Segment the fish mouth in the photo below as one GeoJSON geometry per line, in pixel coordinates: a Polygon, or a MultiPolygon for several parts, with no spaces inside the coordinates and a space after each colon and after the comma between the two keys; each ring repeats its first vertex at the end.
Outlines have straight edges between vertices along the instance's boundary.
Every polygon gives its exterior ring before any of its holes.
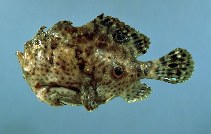
{"type": "Polygon", "coordinates": [[[54,85],[49,85],[49,88],[64,88],[74,92],[77,94],[80,94],[81,90],[80,92],[79,88],[72,86],[68,86],[54,85]]]}
{"type": "Polygon", "coordinates": [[[81,93],[80,89],[74,86],[65,86],[54,83],[50,83],[46,84],[42,84],[44,85],[38,84],[36,84],[35,89],[36,96],[42,101],[54,106],[70,105],[74,106],[77,105],[81,105],[81,93]]]}
{"type": "Polygon", "coordinates": [[[66,86],[59,86],[65,88],[66,88],[77,93],[78,94],[80,94],[81,90],[80,92],[79,88],[72,86],[64,87],[66,86]]]}
{"type": "Polygon", "coordinates": [[[52,82],[48,84],[41,84],[43,85],[39,84],[37,84],[36,83],[35,88],[40,89],[42,87],[48,87],[48,89],[52,89],[52,88],[56,89],[57,87],[57,89],[61,88],[62,90],[62,88],[73,92],[77,94],[77,95],[81,93],[80,89],[74,86],[69,85],[67,86],[60,85],[56,83],[52,82]]]}
{"type": "Polygon", "coordinates": [[[53,85],[49,86],[49,90],[52,89],[56,89],[55,93],[56,92],[58,92],[58,95],[62,98],[57,99],[59,100],[61,104],[66,105],[73,105],[71,106],[81,105],[81,99],[80,101],[81,95],[81,90],[80,92],[79,88],[72,86],[67,86],[55,85],[51,86],[53,85]]]}

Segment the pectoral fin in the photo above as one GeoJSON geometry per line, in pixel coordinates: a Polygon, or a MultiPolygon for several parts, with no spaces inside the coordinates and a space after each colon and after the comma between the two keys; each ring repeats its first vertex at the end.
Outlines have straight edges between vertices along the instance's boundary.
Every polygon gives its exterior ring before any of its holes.
{"type": "Polygon", "coordinates": [[[82,103],[87,110],[87,111],[91,111],[95,110],[98,106],[98,103],[96,101],[96,91],[94,90],[93,89],[91,86],[86,86],[88,87],[82,87],[81,93],[81,97],[82,103]]]}

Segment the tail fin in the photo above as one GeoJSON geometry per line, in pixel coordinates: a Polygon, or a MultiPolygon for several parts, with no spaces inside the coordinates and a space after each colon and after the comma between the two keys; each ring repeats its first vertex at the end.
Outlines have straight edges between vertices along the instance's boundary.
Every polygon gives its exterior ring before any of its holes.
{"type": "Polygon", "coordinates": [[[179,83],[181,83],[190,78],[194,69],[194,62],[191,55],[187,50],[180,48],[176,48],[176,49],[172,51],[168,54],[164,56],[159,59],[152,61],[151,61],[147,63],[151,63],[150,67],[145,69],[149,70],[146,74],[146,78],[153,79],[155,79],[163,81],[174,84],[179,83]]]}

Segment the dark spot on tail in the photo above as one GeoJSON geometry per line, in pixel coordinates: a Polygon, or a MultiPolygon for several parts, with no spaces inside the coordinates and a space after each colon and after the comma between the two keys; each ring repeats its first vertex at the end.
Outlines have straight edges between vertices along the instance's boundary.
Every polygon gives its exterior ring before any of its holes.
{"type": "Polygon", "coordinates": [[[176,74],[177,76],[181,76],[182,72],[178,70],[177,70],[176,74]]]}
{"type": "Polygon", "coordinates": [[[180,62],[184,62],[186,60],[184,58],[180,58],[178,59],[180,62]]]}
{"type": "Polygon", "coordinates": [[[168,65],[170,68],[174,68],[178,66],[178,64],[176,63],[172,63],[168,65]]]}
{"type": "Polygon", "coordinates": [[[182,53],[182,57],[186,57],[187,55],[188,54],[182,53]]]}
{"type": "Polygon", "coordinates": [[[188,69],[185,67],[180,69],[184,70],[182,71],[186,71],[188,69]]]}
{"type": "Polygon", "coordinates": [[[176,57],[178,56],[174,54],[174,55],[171,56],[171,59],[176,61],[178,58],[176,57]]]}
{"type": "MultiPolygon", "coordinates": [[[[167,71],[167,75],[170,76],[174,74],[173,72],[169,71],[167,71]]],[[[162,75],[165,75],[165,72],[163,72],[162,75]]]]}

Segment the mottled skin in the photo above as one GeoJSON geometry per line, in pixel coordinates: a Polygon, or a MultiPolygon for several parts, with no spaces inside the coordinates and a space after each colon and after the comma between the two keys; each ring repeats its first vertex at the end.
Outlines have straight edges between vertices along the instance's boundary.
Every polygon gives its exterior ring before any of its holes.
{"type": "Polygon", "coordinates": [[[38,98],[42,101],[54,106],[61,106],[66,104],[71,105],[84,105],[88,111],[94,110],[99,105],[105,103],[115,97],[120,96],[128,102],[134,102],[146,98],[150,93],[151,89],[146,84],[138,82],[139,80],[145,78],[162,80],[171,83],[180,83],[190,78],[193,71],[193,63],[191,55],[184,49],[178,48],[165,56],[157,60],[145,62],[137,61],[136,59],[140,54],[145,54],[149,46],[149,38],[115,18],[101,14],[94,20],[80,27],[74,27],[70,21],[60,21],[51,28],[44,32],[45,27],[41,27],[36,36],[25,44],[24,53],[16,52],[24,74],[24,77],[38,98]]]}

